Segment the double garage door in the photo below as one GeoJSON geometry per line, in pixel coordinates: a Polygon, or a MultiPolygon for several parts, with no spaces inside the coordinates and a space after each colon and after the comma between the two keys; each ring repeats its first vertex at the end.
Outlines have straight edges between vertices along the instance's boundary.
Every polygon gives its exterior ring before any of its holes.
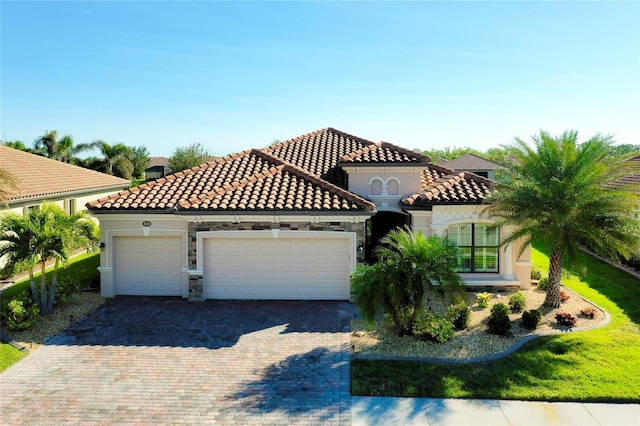
{"type": "Polygon", "coordinates": [[[212,238],[204,239],[204,294],[206,298],[217,299],[261,299],[340,300],[348,299],[350,294],[350,258],[351,244],[349,238],[212,238]]]}
{"type": "MultiPolygon", "coordinates": [[[[348,300],[350,293],[350,272],[355,264],[352,239],[342,235],[328,236],[304,238],[297,237],[263,238],[204,238],[199,248],[203,251],[202,259],[203,279],[203,296],[208,299],[268,299],[329,300],[348,300]]],[[[116,243],[115,279],[117,288],[115,294],[132,295],[180,296],[183,292],[182,281],[182,268],[185,263],[181,237],[118,237],[116,243]]]]}

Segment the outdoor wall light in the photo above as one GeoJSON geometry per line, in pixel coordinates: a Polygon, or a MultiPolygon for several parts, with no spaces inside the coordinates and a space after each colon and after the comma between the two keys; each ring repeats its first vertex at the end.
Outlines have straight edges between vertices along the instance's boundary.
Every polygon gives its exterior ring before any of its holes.
{"type": "Polygon", "coordinates": [[[151,223],[150,221],[145,221],[142,223],[143,227],[143,234],[144,236],[148,236],[150,235],[151,223]]]}
{"type": "Polygon", "coordinates": [[[106,246],[104,242],[100,242],[99,247],[102,251],[106,246]]]}
{"type": "Polygon", "coordinates": [[[362,254],[364,252],[364,248],[363,245],[359,245],[357,248],[357,252],[358,254],[362,254]]]}

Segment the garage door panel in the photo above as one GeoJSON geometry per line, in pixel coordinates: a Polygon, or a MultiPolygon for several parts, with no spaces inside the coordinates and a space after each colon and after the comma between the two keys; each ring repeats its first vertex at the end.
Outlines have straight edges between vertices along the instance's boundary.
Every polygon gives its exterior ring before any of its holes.
{"type": "Polygon", "coordinates": [[[116,244],[117,255],[114,266],[115,270],[116,294],[127,295],[143,295],[176,296],[182,295],[182,249],[180,237],[116,237],[116,244]]]}
{"type": "Polygon", "coordinates": [[[271,299],[348,299],[350,278],[349,259],[351,245],[349,237],[341,236],[334,238],[219,238],[204,239],[204,288],[206,298],[271,299]]]}

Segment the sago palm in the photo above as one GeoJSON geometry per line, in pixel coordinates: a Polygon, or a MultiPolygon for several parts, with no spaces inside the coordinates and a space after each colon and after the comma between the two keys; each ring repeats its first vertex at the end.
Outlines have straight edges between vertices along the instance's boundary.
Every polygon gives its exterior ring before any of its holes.
{"type": "Polygon", "coordinates": [[[509,168],[512,182],[499,185],[491,198],[489,212],[501,218],[501,224],[513,225],[515,229],[502,244],[522,239],[526,245],[533,242],[544,242],[551,247],[547,294],[544,306],[560,307],[560,287],[563,264],[566,260],[574,260],[581,245],[585,244],[604,254],[628,257],[636,250],[640,236],[640,227],[633,214],[638,210],[639,204],[638,194],[628,187],[612,184],[629,172],[630,165],[624,159],[613,155],[612,139],[598,134],[579,145],[577,131],[567,131],[558,137],[554,137],[543,131],[533,137],[533,147],[517,137],[511,151],[514,161],[509,168]]]}
{"type": "Polygon", "coordinates": [[[385,312],[389,315],[400,334],[412,334],[416,317],[423,306],[425,293],[436,289],[449,290],[453,288],[459,289],[462,285],[462,280],[456,272],[458,251],[454,244],[445,239],[435,236],[426,238],[422,232],[413,233],[408,227],[390,232],[381,242],[378,252],[379,262],[371,266],[363,266],[358,269],[354,277],[353,284],[356,305],[358,305],[365,320],[371,324],[379,313],[385,312]]]}
{"type": "Polygon", "coordinates": [[[5,214],[0,219],[0,257],[6,261],[3,272],[14,273],[20,271],[27,270],[29,275],[33,299],[39,306],[42,314],[49,314],[52,310],[57,288],[58,272],[60,266],[66,264],[71,254],[80,249],[95,249],[99,236],[97,226],[85,210],[69,215],[60,207],[51,203],[43,203],[40,209],[34,210],[25,216],[14,213],[5,214]],[[51,283],[47,283],[45,271],[48,260],[54,260],[53,274],[51,283]],[[38,268],[40,272],[40,289],[38,290],[34,274],[38,268]]]}

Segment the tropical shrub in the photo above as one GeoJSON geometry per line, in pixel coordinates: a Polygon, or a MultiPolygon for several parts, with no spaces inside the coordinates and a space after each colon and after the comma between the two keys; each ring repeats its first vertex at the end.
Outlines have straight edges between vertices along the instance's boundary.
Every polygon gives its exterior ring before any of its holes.
{"type": "Polygon", "coordinates": [[[509,318],[509,307],[503,303],[497,303],[491,307],[491,313],[488,322],[488,331],[493,334],[504,336],[509,335],[511,328],[511,322],[509,318]]]}
{"type": "Polygon", "coordinates": [[[532,268],[531,273],[531,279],[535,280],[539,280],[542,279],[542,273],[539,269],[535,268],[532,268]]]}
{"type": "Polygon", "coordinates": [[[560,293],[560,297],[562,304],[570,299],[570,295],[567,293],[563,291],[561,291],[560,293]]]}
{"type": "Polygon", "coordinates": [[[355,303],[359,308],[364,320],[371,326],[380,314],[386,313],[399,335],[413,335],[417,315],[422,309],[427,292],[458,290],[462,289],[463,283],[456,271],[458,249],[452,242],[437,236],[425,237],[422,232],[413,233],[409,227],[390,232],[382,241],[377,251],[379,261],[371,266],[359,266],[352,278],[352,288],[355,303]]]}
{"type": "Polygon", "coordinates": [[[422,309],[417,316],[414,327],[414,333],[418,336],[441,343],[443,343],[454,338],[455,334],[454,326],[450,320],[444,316],[428,312],[426,310],[422,309]]]}
{"type": "Polygon", "coordinates": [[[562,313],[558,313],[555,317],[558,324],[566,326],[573,327],[577,322],[577,318],[576,318],[569,313],[568,312],[564,312],[562,313]]]}
{"type": "Polygon", "coordinates": [[[588,318],[592,319],[596,317],[598,314],[598,310],[591,306],[590,306],[583,308],[580,312],[581,315],[588,318]]]}
{"type": "Polygon", "coordinates": [[[10,300],[2,303],[2,307],[0,309],[0,316],[4,325],[5,323],[8,329],[14,331],[26,329],[34,325],[40,313],[40,310],[37,304],[29,297],[27,292],[22,292],[10,300]]]}
{"type": "Polygon", "coordinates": [[[477,303],[479,307],[485,308],[489,306],[489,301],[490,301],[492,297],[491,293],[485,292],[484,292],[477,295],[477,303]]]}
{"type": "Polygon", "coordinates": [[[523,312],[522,317],[522,321],[523,327],[530,330],[534,330],[537,326],[542,318],[542,314],[539,310],[535,309],[531,309],[523,312]]]}
{"type": "Polygon", "coordinates": [[[538,289],[546,291],[548,286],[548,278],[546,277],[544,277],[539,280],[537,285],[538,289]]]}
{"type": "Polygon", "coordinates": [[[518,291],[510,295],[508,303],[511,312],[521,312],[525,308],[526,302],[526,297],[522,291],[518,291]]]}
{"type": "Polygon", "coordinates": [[[447,310],[447,318],[453,325],[456,330],[461,330],[466,329],[469,324],[471,320],[471,310],[468,305],[464,302],[459,302],[450,305],[447,310]]]}

